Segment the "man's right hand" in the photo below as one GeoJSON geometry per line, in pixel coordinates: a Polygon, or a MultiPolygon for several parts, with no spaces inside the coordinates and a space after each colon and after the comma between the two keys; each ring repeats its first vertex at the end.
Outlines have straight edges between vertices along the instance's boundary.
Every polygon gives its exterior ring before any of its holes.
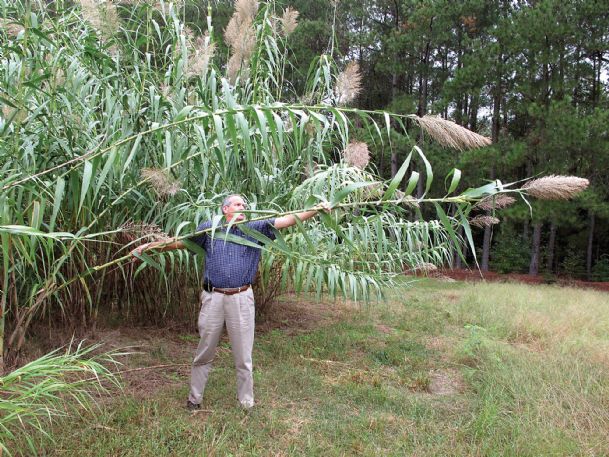
{"type": "Polygon", "coordinates": [[[178,249],[183,249],[187,247],[182,241],[174,239],[168,239],[165,241],[157,241],[153,242],[145,243],[137,247],[131,251],[131,255],[137,258],[136,255],[140,255],[143,253],[152,249],[157,249],[158,252],[162,252],[167,251],[178,249]]]}
{"type": "Polygon", "coordinates": [[[142,254],[142,253],[151,248],[154,243],[144,243],[131,251],[131,255],[135,257],[142,254]]]}

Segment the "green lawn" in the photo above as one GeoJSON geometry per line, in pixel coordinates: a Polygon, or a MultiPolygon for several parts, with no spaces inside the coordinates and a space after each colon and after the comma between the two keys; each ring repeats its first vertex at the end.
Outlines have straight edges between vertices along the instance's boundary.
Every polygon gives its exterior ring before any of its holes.
{"type": "MultiPolygon", "coordinates": [[[[424,279],[409,289],[392,291],[384,302],[362,305],[346,302],[318,303],[288,295],[271,324],[264,324],[257,334],[254,357],[257,405],[249,414],[236,407],[234,370],[227,343],[222,344],[200,413],[190,414],[184,409],[188,386],[188,367],[170,367],[127,374],[125,392],[103,400],[100,409],[77,420],[66,420],[55,424],[56,441],[45,449],[46,455],[106,456],[243,455],[310,455],[523,456],[609,455],[609,295],[600,292],[556,287],[509,284],[469,284],[424,279]]],[[[125,361],[128,367],[188,362],[196,345],[196,336],[182,331],[124,330],[106,333],[114,345],[141,344],[140,353],[125,361]]]]}

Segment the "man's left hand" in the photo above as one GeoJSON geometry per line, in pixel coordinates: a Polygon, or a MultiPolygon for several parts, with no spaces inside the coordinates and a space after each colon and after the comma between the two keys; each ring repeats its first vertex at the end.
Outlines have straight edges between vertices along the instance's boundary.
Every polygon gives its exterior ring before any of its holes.
{"type": "Polygon", "coordinates": [[[322,202],[317,205],[314,208],[316,211],[321,212],[329,213],[332,209],[332,207],[330,203],[328,202],[322,202]]]}

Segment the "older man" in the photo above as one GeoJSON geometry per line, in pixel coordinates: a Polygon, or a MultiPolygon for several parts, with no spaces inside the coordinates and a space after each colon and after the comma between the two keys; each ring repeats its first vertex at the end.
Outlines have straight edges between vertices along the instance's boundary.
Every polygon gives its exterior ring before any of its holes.
{"type": "MultiPolygon", "coordinates": [[[[206,259],[203,280],[203,290],[201,294],[201,307],[198,319],[198,325],[200,340],[192,366],[190,391],[186,407],[192,411],[199,409],[218,342],[225,322],[231,344],[237,375],[237,398],[242,407],[248,409],[254,406],[252,366],[252,352],[254,336],[254,297],[251,285],[257,272],[260,256],[260,248],[228,241],[219,233],[213,238],[206,233],[190,238],[206,251],[206,259]]],[[[329,211],[330,207],[324,203],[316,209],[282,217],[257,221],[244,222],[248,229],[257,231],[271,239],[276,238],[273,229],[282,229],[294,225],[297,217],[301,222],[317,214],[319,210],[329,211]]],[[[226,223],[245,220],[246,201],[240,196],[235,194],[227,197],[222,203],[222,212],[226,223]]],[[[157,249],[161,251],[186,248],[185,244],[179,241],[162,246],[160,242],[144,244],[132,252],[137,253],[157,249]]],[[[255,239],[245,234],[237,224],[230,227],[230,233],[256,243],[255,239]]],[[[203,223],[197,228],[197,232],[210,228],[211,220],[203,223]]],[[[224,224],[216,230],[223,232],[228,228],[224,224]]]]}

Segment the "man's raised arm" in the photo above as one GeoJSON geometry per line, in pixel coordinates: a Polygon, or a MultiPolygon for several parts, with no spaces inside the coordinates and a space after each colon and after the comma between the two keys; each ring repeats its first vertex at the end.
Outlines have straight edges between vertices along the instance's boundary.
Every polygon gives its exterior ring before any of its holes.
{"type": "Polygon", "coordinates": [[[169,242],[165,241],[159,241],[155,242],[145,243],[132,250],[131,253],[133,255],[138,254],[138,255],[146,251],[154,250],[158,252],[161,252],[186,248],[186,246],[183,242],[178,240],[178,241],[169,242]]]}
{"type": "Polygon", "coordinates": [[[329,203],[323,202],[311,210],[302,212],[294,215],[288,215],[276,218],[273,226],[277,229],[281,229],[289,227],[296,224],[296,218],[302,221],[304,221],[316,215],[321,211],[328,212],[332,209],[329,203]]]}

